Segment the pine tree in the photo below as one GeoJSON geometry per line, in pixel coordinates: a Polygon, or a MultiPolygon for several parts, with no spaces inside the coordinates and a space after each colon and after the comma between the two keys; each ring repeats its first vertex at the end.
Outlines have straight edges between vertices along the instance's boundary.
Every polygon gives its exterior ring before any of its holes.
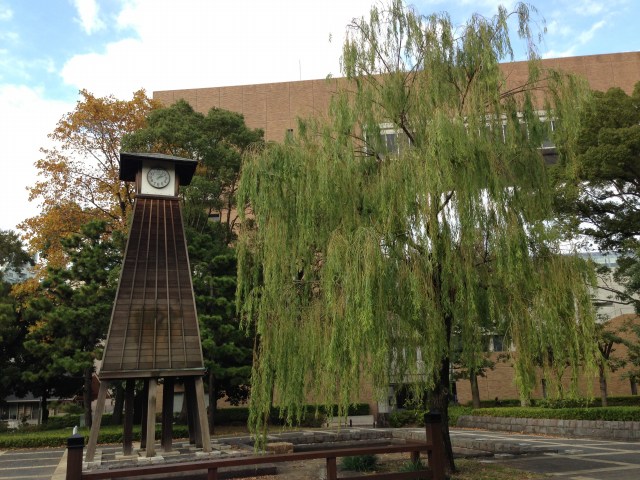
{"type": "Polygon", "coordinates": [[[40,390],[43,396],[57,389],[58,385],[72,379],[82,386],[86,425],[91,425],[91,385],[95,360],[99,358],[102,342],[106,337],[116,289],[124,244],[122,236],[118,231],[111,231],[106,221],[94,221],[80,227],[82,232],[61,240],[64,253],[69,257],[69,264],[64,267],[49,267],[40,289],[28,303],[25,314],[33,325],[24,344],[30,359],[23,374],[23,379],[40,390]]]}

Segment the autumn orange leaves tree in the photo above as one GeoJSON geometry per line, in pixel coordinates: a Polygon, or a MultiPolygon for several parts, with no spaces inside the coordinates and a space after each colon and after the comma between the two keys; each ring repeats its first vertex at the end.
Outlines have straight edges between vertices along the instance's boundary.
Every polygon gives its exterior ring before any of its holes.
{"type": "Polygon", "coordinates": [[[19,387],[45,399],[50,394],[66,395],[84,383],[86,422],[90,423],[90,392],[94,361],[99,355],[100,343],[106,333],[113,299],[114,283],[122,249],[112,246],[125,230],[134,195],[133,187],[119,180],[119,158],[121,137],[145,125],[147,115],[159,105],[139,89],[130,100],[120,100],[113,96],[97,97],[83,89],[74,110],[62,116],[49,136],[55,143],[53,147],[40,150],[44,156],[36,162],[39,179],[30,189],[30,200],[40,202],[40,213],[20,224],[31,253],[40,255],[35,279],[13,287],[13,296],[19,306],[16,321],[24,327],[23,353],[12,358],[21,373],[19,387]],[[62,379],[71,381],[70,390],[58,391],[62,379]]]}
{"type": "Polygon", "coordinates": [[[49,137],[58,143],[54,147],[41,149],[44,157],[36,162],[39,179],[30,189],[30,200],[40,202],[41,211],[39,215],[25,220],[20,226],[32,251],[42,253],[48,265],[59,266],[66,260],[59,239],[80,231],[80,226],[91,220],[99,219],[107,221],[116,229],[124,230],[128,212],[133,203],[133,187],[118,180],[120,141],[123,135],[144,127],[147,115],[160,104],[146,96],[144,89],[134,93],[131,100],[120,100],[113,96],[97,97],[86,90],[82,90],[75,109],[62,117],[49,137]]]}

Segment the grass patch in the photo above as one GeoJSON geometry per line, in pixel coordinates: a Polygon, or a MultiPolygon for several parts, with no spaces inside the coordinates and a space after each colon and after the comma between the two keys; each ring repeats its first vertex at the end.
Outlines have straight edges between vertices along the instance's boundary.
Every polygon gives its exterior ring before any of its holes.
{"type": "Polygon", "coordinates": [[[476,460],[462,459],[456,460],[456,466],[459,471],[451,476],[449,480],[512,480],[516,479],[521,480],[538,480],[548,478],[544,475],[512,468],[501,464],[480,462],[476,460]]]}
{"type": "Polygon", "coordinates": [[[343,470],[355,471],[362,472],[370,472],[376,470],[378,463],[378,459],[376,455],[361,455],[359,456],[343,457],[341,461],[341,466],[343,470]]]}
{"type": "MultiPolygon", "coordinates": [[[[458,471],[449,477],[449,480],[540,480],[549,478],[545,475],[525,471],[509,467],[499,463],[482,462],[475,459],[457,459],[455,462],[458,471]]],[[[414,471],[418,470],[419,465],[406,460],[406,457],[401,458],[396,454],[390,455],[381,455],[382,458],[378,470],[380,472],[401,472],[414,471]]]]}

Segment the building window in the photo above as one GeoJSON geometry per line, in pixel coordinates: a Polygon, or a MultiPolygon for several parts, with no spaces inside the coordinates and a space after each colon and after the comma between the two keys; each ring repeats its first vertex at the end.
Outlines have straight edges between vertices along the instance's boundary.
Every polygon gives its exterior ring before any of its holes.
{"type": "Polygon", "coordinates": [[[285,140],[292,140],[293,138],[294,132],[293,128],[288,128],[286,131],[285,136],[285,140]]]}
{"type": "Polygon", "coordinates": [[[492,345],[492,349],[490,349],[494,352],[503,352],[504,350],[503,337],[499,335],[493,335],[491,341],[492,345]]]}
{"type": "Polygon", "coordinates": [[[411,139],[403,132],[394,125],[389,123],[380,124],[380,139],[381,146],[384,151],[385,156],[392,155],[398,155],[411,145],[411,139]]]}

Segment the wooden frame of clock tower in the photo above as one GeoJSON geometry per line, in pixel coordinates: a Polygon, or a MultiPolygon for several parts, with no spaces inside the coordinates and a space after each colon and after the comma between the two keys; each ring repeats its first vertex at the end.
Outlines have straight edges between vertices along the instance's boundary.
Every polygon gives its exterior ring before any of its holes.
{"type": "Polygon", "coordinates": [[[136,183],[136,196],[127,244],[101,365],[98,374],[100,388],[85,458],[87,462],[93,461],[108,388],[114,381],[125,381],[125,410],[123,444],[123,455],[134,454],[132,444],[134,389],[136,380],[143,381],[143,416],[140,448],[148,458],[155,456],[155,433],[157,382],[163,381],[161,450],[171,452],[172,435],[174,384],[184,383],[190,441],[205,452],[211,451],[202,377],[205,372],[185,234],[177,188],[189,184],[197,166],[194,160],[159,154],[121,152],[120,157],[120,179],[136,183]]]}

